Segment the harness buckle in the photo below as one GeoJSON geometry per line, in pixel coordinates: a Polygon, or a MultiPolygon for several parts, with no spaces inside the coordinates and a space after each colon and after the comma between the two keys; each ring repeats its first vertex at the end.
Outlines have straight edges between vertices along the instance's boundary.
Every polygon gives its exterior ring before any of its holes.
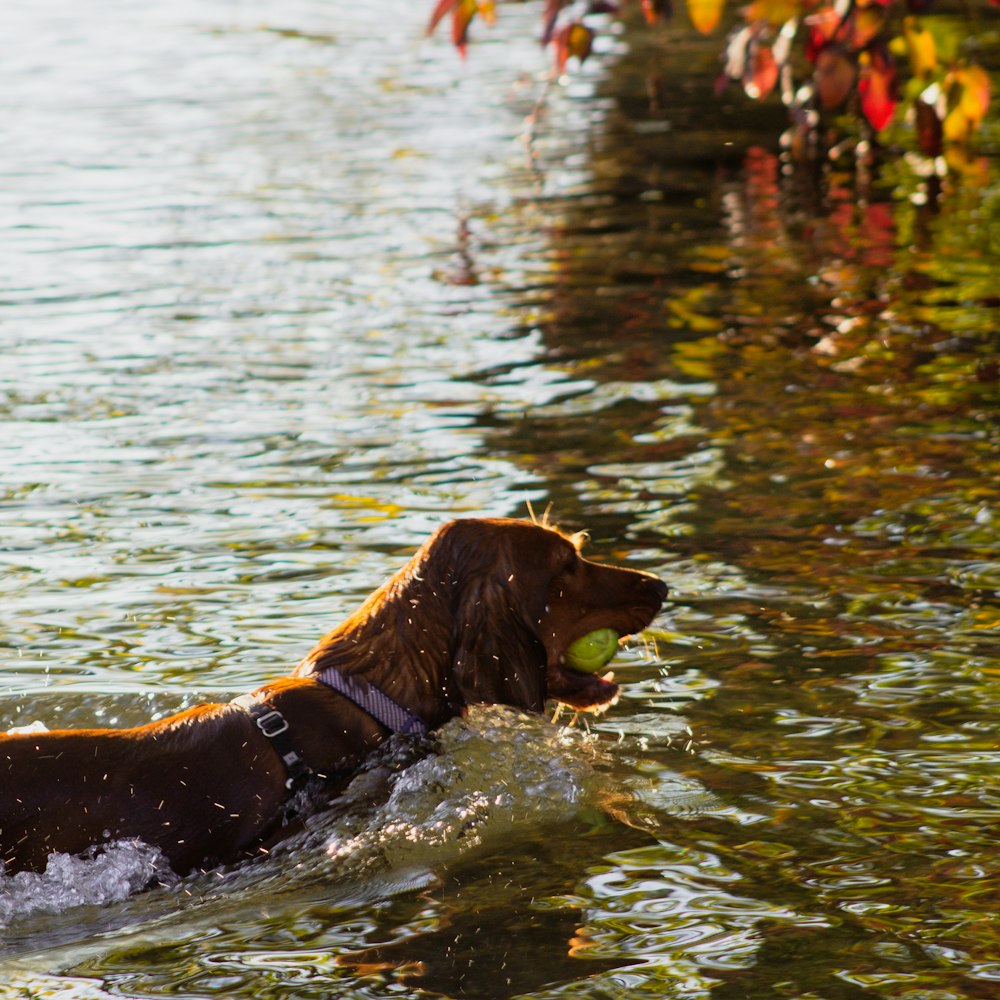
{"type": "Polygon", "coordinates": [[[257,726],[264,736],[271,738],[288,730],[289,725],[286,719],[277,711],[273,710],[255,718],[257,726]]]}

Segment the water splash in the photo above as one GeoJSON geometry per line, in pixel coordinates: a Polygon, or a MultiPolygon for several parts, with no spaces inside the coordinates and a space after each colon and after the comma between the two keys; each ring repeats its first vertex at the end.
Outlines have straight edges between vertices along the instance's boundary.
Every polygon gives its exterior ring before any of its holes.
{"type": "Polygon", "coordinates": [[[478,707],[438,732],[438,751],[399,770],[377,769],[358,778],[340,804],[348,804],[347,815],[340,815],[332,832],[327,826],[324,847],[333,862],[397,869],[446,863],[472,850],[497,843],[520,830],[531,831],[546,824],[565,820],[593,799],[602,780],[593,766],[599,754],[595,740],[579,730],[558,729],[543,720],[500,707],[478,707]],[[370,801],[373,785],[381,781],[381,802],[372,808],[351,809],[352,802],[370,801]]]}
{"type": "Polygon", "coordinates": [[[380,893],[403,891],[466,854],[518,834],[530,836],[540,826],[565,820],[595,798],[603,780],[594,766],[600,754],[595,738],[579,730],[556,728],[543,719],[498,707],[472,709],[466,718],[452,721],[435,734],[433,753],[409,743],[386,747],[329,808],[309,820],[304,834],[275,849],[272,859],[180,879],[173,875],[160,851],[135,840],[120,840],[78,857],[54,853],[44,873],[24,872],[0,878],[0,927],[33,914],[57,914],[80,905],[118,903],[158,882],[182,890],[137,905],[151,916],[161,907],[185,909],[232,905],[233,900],[271,888],[287,894],[321,878],[334,885],[343,878],[354,894],[361,876],[374,880],[380,893]]]}
{"type": "Polygon", "coordinates": [[[176,880],[160,850],[135,840],[118,840],[80,857],[57,852],[49,857],[44,873],[22,872],[8,876],[0,875],[0,927],[33,913],[57,913],[70,908],[86,904],[98,905],[121,901],[155,882],[162,884],[176,880]]]}

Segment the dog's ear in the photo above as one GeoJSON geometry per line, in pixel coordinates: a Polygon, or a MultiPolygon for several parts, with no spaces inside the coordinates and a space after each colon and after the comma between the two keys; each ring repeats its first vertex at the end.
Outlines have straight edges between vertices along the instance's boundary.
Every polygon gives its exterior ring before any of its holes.
{"type": "Polygon", "coordinates": [[[503,586],[502,581],[490,579],[477,586],[463,588],[456,613],[452,673],[464,702],[504,704],[535,712],[542,712],[546,695],[546,651],[531,627],[530,620],[519,612],[509,588],[503,586]]]}
{"type": "Polygon", "coordinates": [[[479,702],[505,704],[531,711],[542,711],[546,695],[546,652],[535,631],[545,609],[551,575],[545,550],[550,532],[528,525],[528,533],[512,528],[512,523],[469,520],[453,522],[439,533],[426,570],[431,579],[448,581],[452,615],[451,674],[459,695],[466,704],[479,702]]]}

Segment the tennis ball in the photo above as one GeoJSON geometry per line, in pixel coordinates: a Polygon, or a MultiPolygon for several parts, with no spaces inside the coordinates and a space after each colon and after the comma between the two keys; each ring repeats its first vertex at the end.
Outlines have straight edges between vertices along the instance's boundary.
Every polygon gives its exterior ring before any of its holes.
{"type": "Polygon", "coordinates": [[[581,672],[594,673],[603,668],[610,660],[616,651],[619,637],[614,630],[607,628],[592,631],[570,644],[564,656],[565,663],[573,669],[581,672]]]}

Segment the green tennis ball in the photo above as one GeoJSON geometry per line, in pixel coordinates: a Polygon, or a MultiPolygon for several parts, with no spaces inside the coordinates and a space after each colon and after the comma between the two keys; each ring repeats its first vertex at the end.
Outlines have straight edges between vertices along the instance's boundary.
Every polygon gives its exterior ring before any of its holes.
{"type": "Polygon", "coordinates": [[[570,644],[564,656],[565,663],[573,669],[581,672],[594,673],[602,669],[610,660],[616,652],[619,636],[613,629],[603,628],[592,631],[570,644]]]}

